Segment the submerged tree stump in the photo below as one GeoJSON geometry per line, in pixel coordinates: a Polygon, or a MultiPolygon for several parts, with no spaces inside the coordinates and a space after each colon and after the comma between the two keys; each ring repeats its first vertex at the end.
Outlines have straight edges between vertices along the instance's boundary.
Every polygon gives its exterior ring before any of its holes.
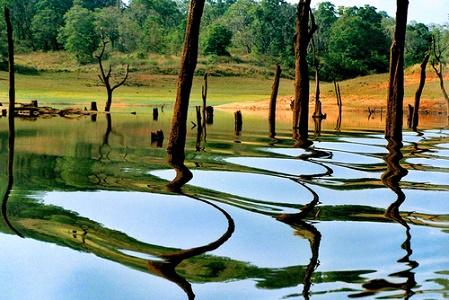
{"type": "Polygon", "coordinates": [[[206,109],[206,124],[210,124],[210,125],[214,123],[214,108],[211,106],[207,106],[206,109]]]}
{"type": "Polygon", "coordinates": [[[242,115],[241,111],[237,111],[234,113],[235,121],[235,131],[236,135],[239,135],[242,130],[243,121],[242,116],[242,115]]]}
{"type": "Polygon", "coordinates": [[[90,110],[93,111],[98,111],[97,104],[94,100],[93,102],[91,102],[90,110]]]}
{"type": "Polygon", "coordinates": [[[281,67],[277,64],[276,69],[274,83],[273,82],[270,104],[269,116],[270,136],[272,138],[274,138],[276,134],[276,106],[277,98],[279,87],[281,72],[282,72],[281,67]]]}
{"type": "Polygon", "coordinates": [[[408,106],[407,121],[408,128],[412,128],[413,117],[414,113],[414,108],[413,106],[409,104],[408,106]]]}
{"type": "Polygon", "coordinates": [[[151,132],[151,144],[156,144],[157,147],[160,148],[163,146],[164,136],[163,131],[161,130],[159,130],[155,132],[151,132]]]}

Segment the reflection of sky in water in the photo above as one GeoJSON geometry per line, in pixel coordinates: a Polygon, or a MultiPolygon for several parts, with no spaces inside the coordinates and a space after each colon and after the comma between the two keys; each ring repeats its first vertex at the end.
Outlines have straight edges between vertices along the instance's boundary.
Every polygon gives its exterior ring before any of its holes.
{"type": "MultiPolygon", "coordinates": [[[[377,270],[375,274],[370,275],[371,279],[385,277],[392,273],[407,269],[407,265],[396,262],[407,254],[401,247],[406,238],[405,228],[397,223],[345,222],[322,222],[315,225],[323,237],[320,250],[320,271],[341,270],[377,270]]],[[[413,252],[411,259],[418,261],[420,265],[417,270],[424,272],[435,270],[449,270],[449,257],[445,254],[449,248],[449,234],[440,231],[442,230],[419,226],[413,226],[411,232],[412,236],[411,245],[413,252]]]]}
{"type": "Polygon", "coordinates": [[[449,173],[430,171],[413,170],[409,170],[408,174],[402,179],[402,182],[420,183],[424,184],[441,185],[449,185],[449,173]]]}
{"type": "MultiPolygon", "coordinates": [[[[412,164],[416,164],[428,167],[441,168],[449,168],[449,160],[445,159],[427,158],[411,158],[406,160],[406,163],[412,164]]],[[[448,180],[449,182],[449,177],[448,180]]]]}
{"type": "Polygon", "coordinates": [[[71,300],[88,299],[106,299],[117,300],[128,299],[132,300],[145,299],[167,299],[167,290],[170,290],[170,297],[181,300],[185,297],[182,291],[169,281],[124,267],[116,263],[105,260],[90,254],[82,253],[58,246],[54,246],[31,239],[22,239],[8,235],[0,234],[1,243],[0,245],[0,265],[1,299],[29,299],[38,300],[61,299],[71,300]]]}
{"type": "Polygon", "coordinates": [[[44,203],[48,205],[53,204],[78,213],[82,216],[103,224],[105,227],[127,233],[130,236],[146,243],[169,247],[184,248],[194,247],[209,243],[219,238],[227,230],[227,221],[221,212],[199,201],[181,196],[171,196],[158,194],[131,192],[80,192],[72,193],[52,192],[45,194],[44,203]]]}
{"type": "MultiPolygon", "coordinates": [[[[301,185],[291,180],[268,175],[236,172],[220,171],[208,171],[192,170],[193,175],[193,179],[187,183],[189,185],[247,198],[261,201],[289,203],[296,204],[306,204],[312,200],[312,196],[310,192],[301,185]]],[[[149,172],[150,174],[166,180],[172,180],[175,176],[175,170],[161,170],[149,172]]]]}
{"type": "Polygon", "coordinates": [[[303,175],[308,175],[321,174],[327,172],[326,168],[318,164],[309,161],[299,160],[284,159],[274,158],[250,157],[233,157],[223,159],[227,162],[244,166],[254,168],[296,176],[303,175]]]}
{"type": "Polygon", "coordinates": [[[344,151],[353,153],[370,154],[384,154],[389,153],[385,147],[379,146],[356,144],[341,142],[318,142],[314,143],[315,147],[319,149],[344,151]]]}

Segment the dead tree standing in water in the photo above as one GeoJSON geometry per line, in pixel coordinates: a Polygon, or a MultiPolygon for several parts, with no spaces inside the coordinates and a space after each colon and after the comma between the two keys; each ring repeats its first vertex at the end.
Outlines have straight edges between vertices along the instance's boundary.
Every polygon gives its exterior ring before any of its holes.
{"type": "Polygon", "coordinates": [[[297,7],[295,43],[295,98],[293,102],[293,138],[297,140],[297,145],[300,147],[308,147],[313,143],[308,140],[308,128],[309,106],[309,100],[310,84],[308,71],[309,71],[307,59],[307,50],[312,37],[317,28],[310,6],[311,4],[311,0],[300,0],[297,7]],[[309,16],[311,21],[311,25],[309,28],[309,16]]]}
{"type": "Polygon", "coordinates": [[[106,46],[109,43],[106,41],[102,41],[102,48],[99,55],[96,56],[99,64],[100,72],[98,76],[100,80],[106,88],[107,94],[107,99],[105,108],[105,112],[109,112],[112,104],[112,97],[113,91],[124,84],[128,78],[129,72],[129,65],[126,66],[126,72],[124,78],[119,82],[115,84],[111,84],[110,80],[112,71],[112,67],[110,64],[107,72],[105,72],[103,65],[103,57],[105,52],[106,46]]]}
{"type": "Polygon", "coordinates": [[[402,141],[403,109],[404,85],[404,52],[408,10],[409,0],[397,0],[396,24],[394,36],[390,52],[390,72],[387,105],[386,128],[385,135],[387,139],[393,139],[402,141]]]}
{"type": "Polygon", "coordinates": [[[270,133],[270,138],[274,138],[276,134],[275,130],[276,126],[276,106],[278,91],[279,90],[280,76],[282,71],[280,66],[278,64],[276,67],[275,77],[274,82],[272,87],[272,91],[270,103],[269,117],[270,133]]]}
{"type": "Polygon", "coordinates": [[[426,77],[426,70],[427,66],[430,56],[430,51],[426,53],[424,58],[420,66],[421,71],[420,74],[420,80],[418,88],[415,94],[415,99],[413,112],[412,123],[412,128],[415,132],[416,131],[419,124],[419,115],[420,101],[423,90],[425,85],[426,77]]]}
{"type": "Polygon", "coordinates": [[[434,35],[432,41],[432,54],[433,58],[431,62],[432,67],[434,70],[439,79],[440,83],[440,87],[444,97],[447,104],[447,114],[449,118],[449,96],[445,88],[444,81],[443,67],[444,63],[442,60],[443,60],[443,55],[446,50],[449,49],[449,45],[442,47],[438,41],[439,37],[436,35],[434,35]]]}
{"type": "Polygon", "coordinates": [[[184,46],[181,61],[181,68],[178,76],[176,100],[174,107],[173,115],[167,150],[169,163],[176,169],[177,175],[175,179],[168,185],[176,188],[180,187],[193,177],[184,164],[185,156],[185,147],[187,128],[187,121],[188,109],[193,77],[197,62],[199,34],[201,21],[205,0],[191,0],[186,27],[184,42],[184,46]]]}
{"type": "Polygon", "coordinates": [[[340,132],[341,128],[342,118],[342,105],[341,92],[339,84],[334,80],[334,87],[336,95],[338,110],[338,116],[337,121],[336,128],[335,128],[337,132],[340,132]]]}
{"type": "Polygon", "coordinates": [[[7,29],[8,53],[9,77],[9,113],[8,117],[9,131],[9,139],[7,173],[7,185],[5,193],[2,200],[2,217],[7,225],[14,233],[23,238],[24,236],[13,226],[8,217],[7,205],[14,182],[14,158],[15,136],[15,122],[14,118],[15,96],[15,77],[14,54],[13,28],[11,22],[9,8],[5,7],[4,12],[5,21],[7,29]]]}

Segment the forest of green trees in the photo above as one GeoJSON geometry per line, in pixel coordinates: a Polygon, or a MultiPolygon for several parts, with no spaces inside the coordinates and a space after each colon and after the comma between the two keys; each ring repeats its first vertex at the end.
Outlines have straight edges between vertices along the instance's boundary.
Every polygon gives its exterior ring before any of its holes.
{"type": "MultiPolygon", "coordinates": [[[[15,32],[16,50],[21,52],[65,50],[73,54],[77,61],[81,64],[92,62],[94,52],[105,38],[109,43],[110,50],[126,53],[133,53],[144,58],[147,53],[176,54],[181,52],[188,4],[187,0],[131,0],[126,4],[119,0],[14,0],[10,4],[15,32]]],[[[295,27],[296,6],[283,0],[207,0],[202,23],[200,46],[201,53],[205,55],[241,56],[246,55],[259,56],[288,67],[294,66],[293,39],[295,27]]],[[[356,7],[337,7],[329,2],[321,2],[314,11],[316,22],[319,27],[313,43],[316,53],[321,65],[321,73],[324,80],[351,78],[356,76],[387,71],[389,50],[395,19],[372,6],[356,7]]],[[[447,26],[439,25],[426,26],[425,24],[411,22],[408,27],[406,58],[406,65],[419,64],[431,45],[432,34],[440,43],[447,43],[449,34],[447,26]]],[[[1,49],[3,57],[7,49],[1,49]]],[[[1,41],[1,47],[5,47],[5,43],[1,41]]]]}

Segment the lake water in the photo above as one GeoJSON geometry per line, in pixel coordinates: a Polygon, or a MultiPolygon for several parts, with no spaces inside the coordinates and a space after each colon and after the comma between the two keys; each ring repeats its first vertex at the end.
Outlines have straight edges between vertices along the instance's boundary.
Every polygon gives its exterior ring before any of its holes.
{"type": "Polygon", "coordinates": [[[192,113],[189,123],[186,163],[194,177],[179,191],[167,188],[167,183],[175,177],[175,172],[166,162],[166,144],[171,113],[165,112],[154,122],[150,114],[112,114],[108,124],[105,114],[100,114],[95,122],[88,117],[72,119],[59,118],[16,121],[12,174],[8,174],[9,148],[7,118],[0,119],[0,191],[7,194],[2,203],[3,219],[0,223],[0,275],[1,299],[189,299],[256,299],[449,299],[449,133],[443,118],[427,116],[422,133],[405,132],[403,147],[386,142],[382,132],[383,124],[380,116],[369,120],[362,114],[345,115],[340,133],[336,131],[333,118],[323,121],[321,136],[311,134],[314,144],[311,150],[296,149],[290,137],[289,122],[280,117],[277,139],[268,138],[267,121],[262,114],[244,115],[243,131],[235,134],[232,113],[216,112],[214,124],[206,127],[207,136],[197,140],[197,128],[190,121],[196,122],[192,113]],[[162,145],[151,141],[151,133],[161,129],[166,134],[162,145]],[[13,186],[8,196],[8,182],[13,186]]]}

